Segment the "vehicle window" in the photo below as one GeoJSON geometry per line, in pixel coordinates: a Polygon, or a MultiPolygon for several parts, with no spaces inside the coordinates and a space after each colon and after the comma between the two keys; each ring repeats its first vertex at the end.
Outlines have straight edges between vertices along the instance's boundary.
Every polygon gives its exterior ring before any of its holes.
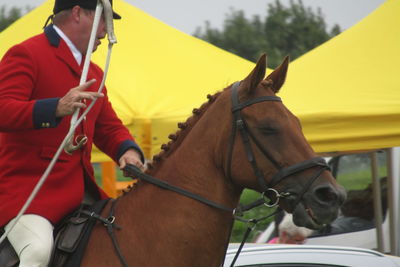
{"type": "MultiPolygon", "coordinates": [[[[340,156],[337,163],[336,173],[335,173],[337,181],[348,190],[359,190],[367,188],[372,181],[371,162],[370,153],[365,153],[363,154],[356,154],[340,156]]],[[[377,152],[378,164],[378,169],[379,177],[381,178],[386,176],[386,152],[377,152]]]]}
{"type": "MultiPolygon", "coordinates": [[[[374,215],[374,205],[372,179],[371,161],[371,157],[370,153],[364,153],[362,154],[355,154],[336,157],[331,159],[333,172],[339,184],[343,185],[347,191],[347,198],[340,209],[341,213],[339,217],[329,225],[323,229],[314,233],[313,236],[320,236],[347,233],[375,228],[374,215]]],[[[385,218],[387,207],[387,189],[386,166],[386,152],[377,152],[378,170],[380,181],[382,212],[385,218]]]]}

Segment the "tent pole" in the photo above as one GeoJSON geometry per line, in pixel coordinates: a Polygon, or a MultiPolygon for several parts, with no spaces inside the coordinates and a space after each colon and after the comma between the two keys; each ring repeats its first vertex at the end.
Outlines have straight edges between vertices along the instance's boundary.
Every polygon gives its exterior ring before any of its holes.
{"type": "Polygon", "coordinates": [[[380,179],[378,169],[377,151],[374,151],[370,153],[371,163],[371,167],[373,187],[374,212],[374,217],[376,229],[377,248],[379,252],[384,252],[383,241],[383,233],[382,224],[383,220],[382,211],[382,207],[381,190],[380,179]]]}
{"type": "MultiPolygon", "coordinates": [[[[397,178],[398,180],[398,172],[396,175],[394,160],[396,159],[398,163],[399,157],[395,153],[393,148],[390,148],[386,150],[387,152],[387,161],[388,195],[388,204],[390,219],[389,223],[390,235],[390,254],[394,255],[398,255],[398,238],[397,236],[398,232],[396,228],[398,227],[398,220],[397,216],[398,212],[396,207],[398,206],[396,200],[398,197],[398,191],[397,184],[395,180],[397,178]]],[[[398,150],[397,153],[398,155],[398,150]]]]}
{"type": "Polygon", "coordinates": [[[394,249],[394,255],[400,256],[400,235],[399,231],[400,219],[400,194],[399,196],[400,188],[400,165],[399,167],[400,159],[400,147],[395,147],[391,149],[392,151],[392,173],[393,177],[392,182],[392,187],[393,207],[394,213],[393,211],[394,221],[394,246],[393,251],[394,249]]]}

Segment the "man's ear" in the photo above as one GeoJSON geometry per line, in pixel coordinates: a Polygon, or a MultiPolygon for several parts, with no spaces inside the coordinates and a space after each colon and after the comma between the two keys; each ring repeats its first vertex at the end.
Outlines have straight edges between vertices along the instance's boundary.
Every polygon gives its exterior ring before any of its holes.
{"type": "Polygon", "coordinates": [[[81,17],[83,10],[80,6],[77,5],[75,6],[71,9],[71,15],[74,22],[79,23],[81,19],[81,17]]]}

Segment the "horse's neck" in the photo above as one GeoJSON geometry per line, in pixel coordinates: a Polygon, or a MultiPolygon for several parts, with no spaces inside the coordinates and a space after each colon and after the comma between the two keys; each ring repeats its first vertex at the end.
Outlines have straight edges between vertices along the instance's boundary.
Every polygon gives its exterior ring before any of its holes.
{"type": "MultiPolygon", "coordinates": [[[[136,230],[142,232],[145,238],[154,239],[157,245],[148,249],[168,250],[177,257],[177,264],[181,266],[182,262],[187,258],[200,261],[197,263],[191,262],[189,266],[212,266],[223,257],[224,247],[229,237],[232,220],[232,216],[229,212],[217,209],[173,192],[159,188],[153,185],[144,183],[121,199],[121,208],[127,211],[124,216],[132,215],[131,222],[136,230]]],[[[153,175],[172,184],[204,197],[217,203],[233,209],[238,201],[240,193],[229,181],[224,175],[224,171],[220,159],[216,159],[214,154],[217,146],[215,135],[210,131],[206,131],[204,127],[213,127],[209,118],[206,126],[199,122],[195,126],[190,133],[175,151],[160,163],[158,168],[153,175]],[[209,140],[203,143],[198,140],[209,140]]],[[[219,153],[225,153],[225,149],[219,153]]]]}

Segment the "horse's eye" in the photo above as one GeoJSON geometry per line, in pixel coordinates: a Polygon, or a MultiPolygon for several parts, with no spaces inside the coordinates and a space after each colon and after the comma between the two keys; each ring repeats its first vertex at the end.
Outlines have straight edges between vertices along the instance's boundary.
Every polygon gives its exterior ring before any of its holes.
{"type": "Polygon", "coordinates": [[[267,135],[271,135],[279,133],[278,132],[278,130],[279,129],[270,127],[264,126],[260,127],[258,127],[259,130],[262,134],[267,135]]]}

